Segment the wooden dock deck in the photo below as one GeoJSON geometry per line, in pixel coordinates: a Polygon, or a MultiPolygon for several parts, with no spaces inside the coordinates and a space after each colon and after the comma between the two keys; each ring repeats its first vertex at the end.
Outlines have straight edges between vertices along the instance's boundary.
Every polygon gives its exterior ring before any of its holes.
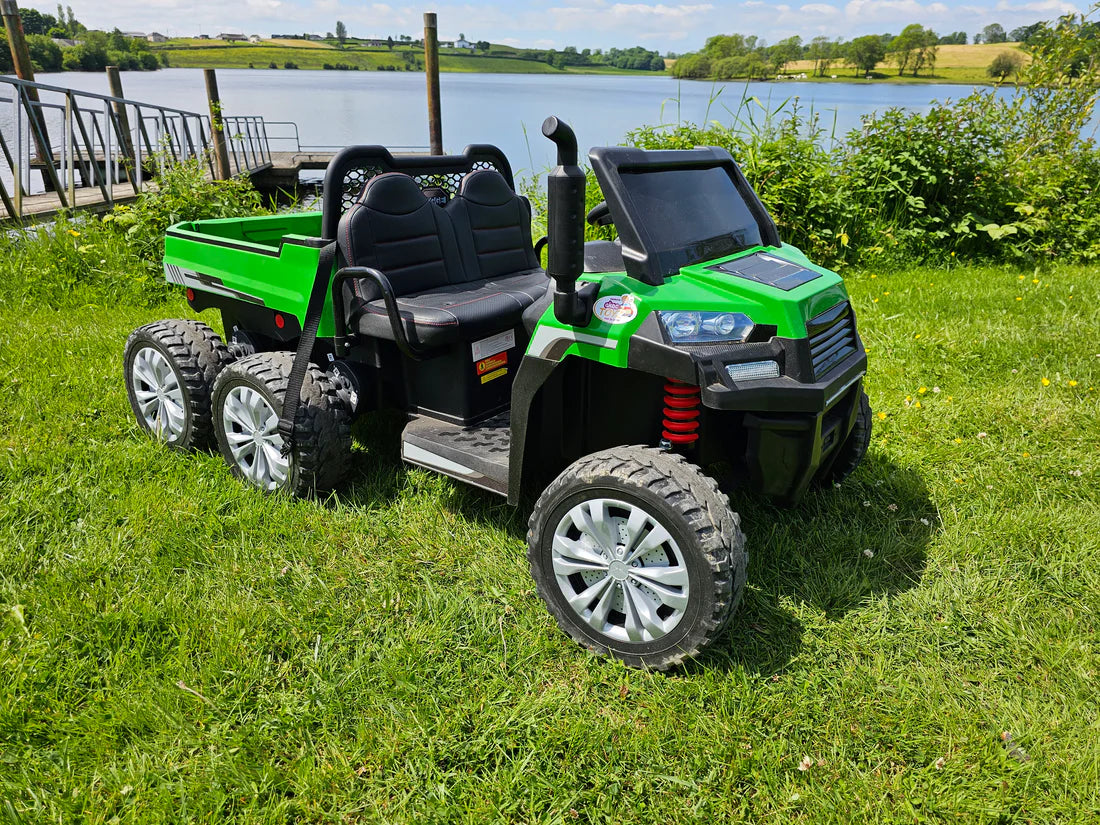
{"type": "MultiPolygon", "coordinates": [[[[249,174],[257,188],[264,192],[274,193],[279,189],[289,189],[296,185],[300,170],[324,170],[336,152],[295,151],[291,152],[270,152],[271,161],[251,170],[249,174]]],[[[75,202],[68,207],[95,213],[103,213],[110,210],[114,204],[133,202],[137,196],[133,184],[122,182],[111,187],[112,203],[105,200],[103,192],[98,186],[78,186],[73,193],[75,202]]],[[[63,210],[61,200],[55,191],[24,196],[22,200],[23,220],[34,222],[52,219],[63,210]]],[[[18,224],[18,220],[7,214],[7,210],[0,208],[0,225],[18,224]]],[[[156,187],[155,179],[143,182],[145,187],[156,187]]]]}

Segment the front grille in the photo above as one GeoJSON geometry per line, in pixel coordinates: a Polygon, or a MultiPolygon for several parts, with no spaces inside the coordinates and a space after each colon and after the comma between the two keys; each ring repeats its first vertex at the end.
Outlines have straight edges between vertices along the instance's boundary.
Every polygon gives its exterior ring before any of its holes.
{"type": "Polygon", "coordinates": [[[810,351],[814,380],[820,382],[828,373],[856,350],[856,338],[853,318],[850,305],[844,302],[810,320],[807,325],[809,335],[810,351]]]}

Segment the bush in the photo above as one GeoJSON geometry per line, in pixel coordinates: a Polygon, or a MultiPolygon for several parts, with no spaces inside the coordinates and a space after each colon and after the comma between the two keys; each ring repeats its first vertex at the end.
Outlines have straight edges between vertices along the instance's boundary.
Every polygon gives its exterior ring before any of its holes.
{"type": "Polygon", "coordinates": [[[101,219],[87,214],[74,217],[61,216],[49,226],[0,235],[0,260],[4,260],[4,290],[0,292],[0,302],[11,305],[30,304],[60,307],[123,302],[150,304],[163,300],[172,288],[164,281],[162,267],[164,231],[170,226],[181,221],[264,213],[259,195],[245,177],[219,182],[207,180],[204,167],[195,159],[171,166],[158,178],[157,188],[143,192],[133,204],[117,206],[101,219]]]}
{"type": "Polygon", "coordinates": [[[996,56],[987,69],[987,74],[991,77],[1001,80],[1005,79],[1010,75],[1018,73],[1024,63],[1024,58],[1020,53],[1004,51],[996,56]]]}

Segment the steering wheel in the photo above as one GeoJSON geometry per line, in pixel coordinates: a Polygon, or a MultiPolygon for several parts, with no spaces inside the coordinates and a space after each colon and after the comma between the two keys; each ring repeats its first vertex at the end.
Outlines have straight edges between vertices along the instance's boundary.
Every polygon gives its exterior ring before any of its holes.
{"type": "Polygon", "coordinates": [[[614,223],[606,199],[593,207],[587,214],[586,219],[589,224],[595,226],[608,226],[614,223]]]}

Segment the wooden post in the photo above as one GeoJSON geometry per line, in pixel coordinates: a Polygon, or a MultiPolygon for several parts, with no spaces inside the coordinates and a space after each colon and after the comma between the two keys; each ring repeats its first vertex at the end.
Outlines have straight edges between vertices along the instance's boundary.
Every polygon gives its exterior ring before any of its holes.
{"type": "MultiPolygon", "coordinates": [[[[125,169],[128,180],[133,181],[133,174],[134,152],[131,137],[126,104],[116,99],[113,104],[113,108],[118,127],[119,148],[128,162],[125,169]]],[[[106,72],[108,77],[110,93],[114,98],[125,98],[122,86],[118,66],[106,66],[106,72]]]]}
{"type": "Polygon", "coordinates": [[[220,98],[214,69],[203,69],[211,117],[211,135],[213,147],[215,164],[215,178],[221,180],[228,180],[231,176],[230,165],[223,127],[220,98]]]}
{"type": "MultiPolygon", "coordinates": [[[[29,54],[19,10],[16,0],[0,0],[0,7],[16,75],[19,79],[34,82],[33,65],[29,54]]],[[[46,164],[53,164],[53,158],[44,116],[40,106],[32,105],[29,114],[37,125],[37,130],[32,126],[30,131],[36,144],[36,149],[39,161],[46,164]]],[[[41,103],[37,88],[29,87],[24,90],[27,97],[33,104],[41,103]]],[[[52,176],[43,171],[43,180],[47,189],[52,189],[52,176]]]]}
{"type": "Polygon", "coordinates": [[[430,143],[432,155],[443,155],[439,74],[437,23],[437,15],[428,11],[424,16],[424,35],[425,69],[427,89],[430,143]]]}

